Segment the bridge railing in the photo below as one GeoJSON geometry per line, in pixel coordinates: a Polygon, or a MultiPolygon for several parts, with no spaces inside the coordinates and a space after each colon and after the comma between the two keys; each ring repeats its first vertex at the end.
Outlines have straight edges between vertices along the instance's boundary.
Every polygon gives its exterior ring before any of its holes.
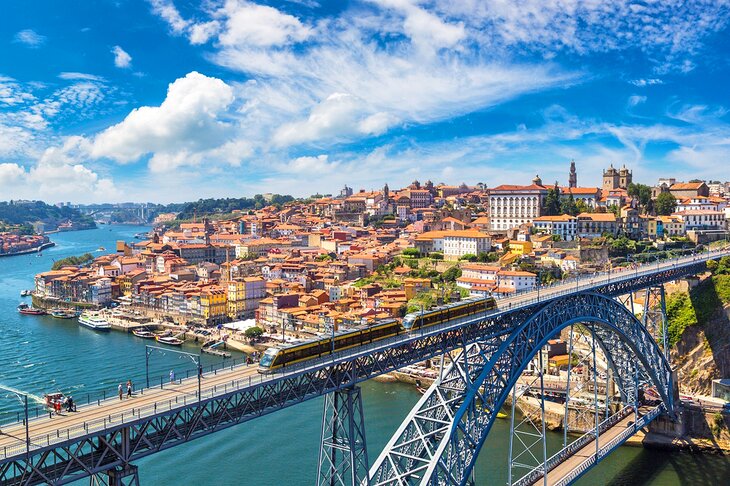
{"type": "MultiPolygon", "coordinates": [[[[595,440],[595,429],[586,433],[575,440],[549,458],[546,463],[546,471],[548,472],[552,470],[578,451],[595,440]]],[[[598,427],[599,434],[604,432],[609,429],[622,420],[633,411],[633,407],[626,406],[600,423],[598,427]]],[[[539,478],[544,475],[542,463],[532,471],[513,484],[516,486],[520,486],[532,484],[539,478]]]]}
{"type": "MultiPolygon", "coordinates": [[[[74,394],[75,404],[78,406],[100,404],[110,398],[118,396],[114,392],[107,393],[106,389],[93,392],[89,392],[85,394],[74,394]]],[[[208,365],[203,367],[203,372],[209,374],[234,367],[238,365],[245,364],[247,358],[227,358],[220,362],[208,365]]],[[[4,415],[8,416],[5,421],[0,422],[0,426],[7,426],[20,423],[24,425],[24,411],[20,410],[15,412],[0,412],[0,417],[4,415]]],[[[152,389],[161,388],[164,384],[169,383],[169,374],[150,377],[150,387],[136,387],[137,393],[143,394],[145,390],[152,389]]],[[[49,412],[45,406],[39,404],[29,408],[28,414],[31,421],[48,416],[49,412]]],[[[197,368],[191,368],[180,371],[176,371],[176,377],[175,382],[180,383],[185,379],[196,376],[198,372],[197,368]]],[[[132,378],[144,379],[144,375],[132,378]]]]}
{"type": "Polygon", "coordinates": [[[594,465],[623,443],[640,429],[653,420],[662,412],[664,406],[658,406],[646,414],[640,417],[637,422],[629,426],[617,436],[599,448],[598,455],[594,454],[584,460],[575,468],[567,473],[556,482],[554,486],[566,486],[575,480],[594,465]]]}

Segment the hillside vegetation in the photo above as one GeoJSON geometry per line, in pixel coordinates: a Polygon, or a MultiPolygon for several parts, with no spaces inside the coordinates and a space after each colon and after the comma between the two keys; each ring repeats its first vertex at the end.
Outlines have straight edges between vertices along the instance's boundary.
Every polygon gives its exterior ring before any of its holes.
{"type": "Polygon", "coordinates": [[[728,318],[730,307],[730,258],[724,258],[718,262],[708,262],[708,269],[711,273],[696,287],[688,292],[675,292],[667,297],[667,311],[669,340],[672,347],[672,359],[679,376],[681,387],[689,392],[709,393],[712,379],[730,376],[730,322],[728,318]]]}

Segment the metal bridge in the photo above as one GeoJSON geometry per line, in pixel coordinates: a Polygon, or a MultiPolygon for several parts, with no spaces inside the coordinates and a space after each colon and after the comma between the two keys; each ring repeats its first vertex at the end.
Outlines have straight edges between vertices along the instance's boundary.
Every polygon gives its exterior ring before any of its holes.
{"type": "MultiPolygon", "coordinates": [[[[665,356],[667,351],[664,313],[645,312],[641,322],[618,298],[646,288],[646,296],[659,296],[659,310],[663,310],[663,284],[705,271],[707,260],[730,255],[727,248],[669,261],[659,261],[621,272],[602,273],[500,300],[498,309],[411,332],[405,332],[387,339],[295,365],[271,375],[258,375],[255,366],[237,365],[165,386],[144,389],[134,400],[111,399],[80,407],[76,413],[40,417],[0,426],[0,485],[64,484],[90,476],[93,482],[113,485],[138,484],[136,460],[185,442],[316,397],[326,396],[317,484],[352,485],[473,484],[473,465],[501,407],[512,397],[509,473],[511,484],[567,484],[601,460],[610,451],[662,412],[674,416],[674,377],[665,356]],[[593,403],[594,432],[568,442],[568,412],[562,450],[548,458],[545,443],[545,397],[540,395],[541,426],[517,417],[516,402],[524,388],[516,383],[530,362],[543,358],[542,347],[562,329],[576,327],[576,344],[570,338],[570,356],[584,338],[584,375],[593,380],[594,395],[599,388],[599,359],[607,363],[607,381],[615,383],[618,393],[593,403]],[[439,377],[415,406],[372,465],[368,461],[358,382],[434,357],[442,357],[439,377]],[[641,405],[640,395],[650,385],[662,402],[651,410],[641,405]],[[595,453],[585,455],[592,444],[595,453]]],[[[570,391],[571,369],[569,365],[565,409],[574,411],[570,391]]],[[[535,379],[543,383],[542,365],[535,379]]]]}

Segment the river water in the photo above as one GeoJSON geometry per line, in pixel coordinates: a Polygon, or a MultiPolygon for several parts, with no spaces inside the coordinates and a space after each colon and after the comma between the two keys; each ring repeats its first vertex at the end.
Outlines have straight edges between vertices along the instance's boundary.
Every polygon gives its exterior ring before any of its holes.
{"type": "MultiPolygon", "coordinates": [[[[117,331],[103,334],[78,326],[76,321],[21,315],[16,312],[20,289],[33,288],[33,274],[50,269],[53,260],[105,248],[112,253],[117,240],[131,241],[134,234],[149,228],[127,226],[103,226],[97,229],[56,234],[51,237],[58,245],[44,251],[42,256],[31,255],[0,258],[0,384],[38,396],[56,389],[73,395],[79,403],[103,393],[114,394],[119,383],[131,378],[135,384],[143,385],[145,377],[145,341],[117,331]]],[[[142,485],[312,485],[316,475],[323,400],[318,398],[149,457],[138,462],[142,485]]],[[[730,460],[719,456],[654,451],[633,447],[621,447],[578,482],[583,485],[727,485],[730,477],[730,460]]],[[[412,386],[368,382],[362,385],[367,435],[371,462],[420,396],[412,386]]],[[[506,484],[509,420],[498,420],[482,449],[475,472],[477,485],[506,484]]],[[[172,353],[154,352],[150,357],[150,375],[153,383],[175,369],[178,375],[194,367],[189,359],[172,353]]],[[[0,424],[23,410],[13,394],[0,391],[0,424]]],[[[549,435],[549,445],[552,450],[562,440],[559,433],[549,435]]],[[[203,355],[204,365],[218,363],[220,358],[203,355]]],[[[182,348],[193,353],[198,350],[191,346],[182,348]]]]}

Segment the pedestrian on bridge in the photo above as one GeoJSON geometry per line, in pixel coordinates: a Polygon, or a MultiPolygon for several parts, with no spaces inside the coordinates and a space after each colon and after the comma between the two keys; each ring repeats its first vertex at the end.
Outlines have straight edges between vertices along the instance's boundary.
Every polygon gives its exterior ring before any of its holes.
{"type": "Polygon", "coordinates": [[[121,382],[118,386],[118,391],[119,399],[122,400],[123,398],[123,386],[121,382]]]}
{"type": "Polygon", "coordinates": [[[132,384],[131,380],[128,380],[127,383],[127,398],[131,398],[132,396],[132,384]]]}
{"type": "Polygon", "coordinates": [[[173,369],[171,369],[169,375],[170,379],[170,383],[174,383],[175,379],[175,374],[173,369]]]}

